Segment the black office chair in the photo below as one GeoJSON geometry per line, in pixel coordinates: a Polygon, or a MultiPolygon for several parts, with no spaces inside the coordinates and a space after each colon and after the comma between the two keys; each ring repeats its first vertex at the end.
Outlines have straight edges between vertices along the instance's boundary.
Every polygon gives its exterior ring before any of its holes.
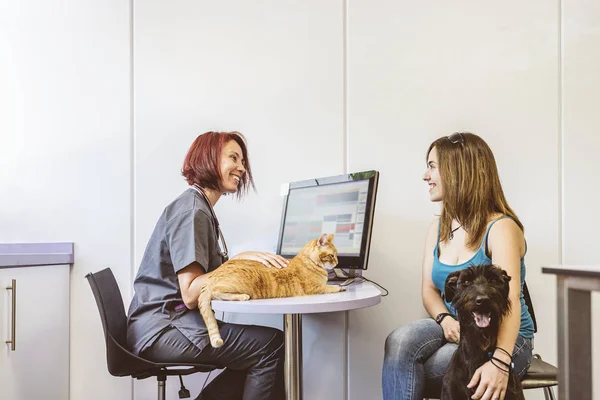
{"type": "MultiPolygon", "coordinates": [[[[522,385],[523,389],[543,388],[544,394],[546,400],[555,400],[554,393],[552,387],[558,384],[557,376],[558,374],[558,369],[554,366],[548,363],[544,362],[538,354],[533,354],[531,364],[527,372],[522,381],[522,385]]],[[[537,324],[533,307],[529,292],[526,283],[524,283],[524,299],[527,305],[534,324],[534,332],[537,332],[537,324]]]]}
{"type": "Polygon", "coordinates": [[[180,376],[181,388],[179,394],[180,399],[190,397],[189,391],[183,386],[182,376],[200,372],[208,372],[218,368],[212,365],[177,363],[157,363],[146,360],[133,354],[127,349],[126,340],[127,319],[121,293],[110,267],[96,273],[90,273],[86,275],[96,301],[102,322],[106,342],[107,364],[109,373],[114,376],[130,376],[137,379],[143,379],[155,376],[158,382],[158,400],[165,400],[166,386],[166,376],[180,376]]]}
{"type": "MultiPolygon", "coordinates": [[[[530,389],[543,388],[545,400],[555,400],[555,398],[552,387],[558,385],[557,377],[558,373],[558,369],[554,366],[548,363],[544,362],[538,354],[534,354],[529,368],[522,381],[522,385],[523,389],[530,389]]],[[[524,299],[528,308],[534,324],[534,333],[537,332],[537,324],[534,311],[528,289],[526,283],[524,283],[524,299]]],[[[425,399],[438,399],[440,394],[428,393],[426,388],[426,394],[425,399]]]]}

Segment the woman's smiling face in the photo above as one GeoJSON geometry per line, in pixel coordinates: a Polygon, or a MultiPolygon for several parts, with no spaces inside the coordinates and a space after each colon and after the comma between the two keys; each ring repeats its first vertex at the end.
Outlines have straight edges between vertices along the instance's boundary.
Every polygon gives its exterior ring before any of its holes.
{"type": "Polygon", "coordinates": [[[221,155],[221,163],[220,168],[221,180],[220,185],[222,193],[235,193],[238,189],[240,181],[245,173],[245,162],[242,150],[238,143],[234,140],[231,140],[224,145],[221,155]]]}
{"type": "Polygon", "coordinates": [[[442,200],[443,196],[443,191],[438,161],[437,150],[434,146],[430,152],[428,156],[427,164],[427,168],[423,176],[423,180],[427,182],[429,186],[430,201],[434,202],[438,202],[442,200]]]}

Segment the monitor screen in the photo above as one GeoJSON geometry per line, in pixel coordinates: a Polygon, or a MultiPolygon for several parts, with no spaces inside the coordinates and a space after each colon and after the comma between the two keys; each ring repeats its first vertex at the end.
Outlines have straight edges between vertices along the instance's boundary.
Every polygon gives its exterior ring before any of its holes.
{"type": "Polygon", "coordinates": [[[285,197],[278,249],[278,254],[289,257],[295,256],[308,241],[318,238],[322,233],[335,234],[334,243],[338,251],[338,267],[366,269],[369,249],[378,177],[378,171],[366,171],[358,173],[291,183],[285,197]]]}

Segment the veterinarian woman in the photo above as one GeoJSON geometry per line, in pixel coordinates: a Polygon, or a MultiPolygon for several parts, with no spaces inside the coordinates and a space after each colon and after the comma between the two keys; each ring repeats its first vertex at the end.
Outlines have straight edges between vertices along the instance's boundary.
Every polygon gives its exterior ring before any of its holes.
{"type": "MultiPolygon", "coordinates": [[[[212,364],[226,369],[207,386],[197,398],[202,400],[225,399],[284,399],[283,375],[284,349],[282,332],[273,328],[225,323],[219,325],[225,345],[216,349],[210,346],[206,328],[197,307],[200,288],[205,279],[228,259],[227,248],[213,208],[223,194],[234,194],[239,199],[246,193],[249,185],[254,186],[245,139],[238,132],[208,132],[197,137],[185,157],[182,173],[190,186],[165,208],[156,225],[146,248],[134,284],[135,293],[128,314],[128,344],[135,353],[151,361],[212,364]]],[[[261,261],[267,267],[283,268],[289,263],[285,258],[268,253],[244,252],[233,258],[261,261]]]]}
{"type": "MultiPolygon", "coordinates": [[[[479,136],[469,133],[455,133],[447,137],[441,137],[431,144],[426,154],[427,168],[422,178],[429,186],[430,201],[441,202],[441,215],[431,223],[426,239],[422,271],[422,301],[431,318],[413,322],[395,330],[386,338],[382,385],[384,399],[420,400],[427,396],[439,398],[444,374],[460,339],[459,325],[449,304],[445,303],[441,295],[447,275],[452,272],[473,265],[492,263],[507,271],[511,277],[509,295],[513,309],[500,325],[497,346],[492,355],[508,364],[514,361],[514,371],[522,378],[526,372],[532,356],[533,323],[523,297],[522,287],[525,277],[524,259],[526,248],[522,224],[506,201],[501,185],[493,153],[489,147],[479,136]]],[[[503,400],[509,375],[489,360],[475,372],[468,386],[474,389],[473,399],[503,400]]]]}

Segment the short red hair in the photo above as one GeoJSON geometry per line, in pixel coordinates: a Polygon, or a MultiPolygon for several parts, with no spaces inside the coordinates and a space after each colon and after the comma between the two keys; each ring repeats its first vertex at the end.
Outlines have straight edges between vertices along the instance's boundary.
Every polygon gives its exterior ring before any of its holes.
{"type": "Polygon", "coordinates": [[[249,184],[256,190],[252,175],[245,138],[241,133],[235,131],[229,132],[218,132],[210,131],[198,136],[190,147],[185,158],[182,170],[182,174],[189,185],[197,185],[203,188],[219,191],[222,177],[220,171],[221,156],[224,147],[230,140],[235,140],[241,148],[244,161],[245,172],[241,178],[236,195],[238,199],[247,193],[249,184]]]}

